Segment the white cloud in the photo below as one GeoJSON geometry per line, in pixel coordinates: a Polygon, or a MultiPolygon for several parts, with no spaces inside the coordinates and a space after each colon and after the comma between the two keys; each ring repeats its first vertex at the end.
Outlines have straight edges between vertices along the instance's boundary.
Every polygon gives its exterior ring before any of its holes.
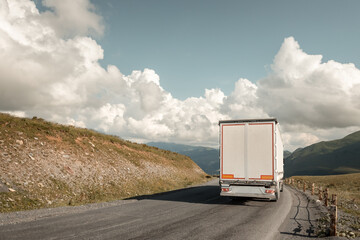
{"type": "Polygon", "coordinates": [[[222,112],[228,114],[232,119],[253,118],[263,118],[268,116],[257,103],[258,99],[257,93],[258,87],[253,83],[246,79],[240,78],[235,84],[235,89],[225,101],[222,107],[222,112]]]}
{"type": "Polygon", "coordinates": [[[287,38],[275,58],[270,75],[255,84],[246,79],[240,78],[235,84],[233,92],[227,97],[220,89],[206,89],[203,97],[187,99],[183,101],[174,98],[160,86],[160,77],[151,69],[137,70],[126,76],[115,66],[110,65],[105,69],[99,65],[99,60],[103,58],[103,50],[88,34],[94,32],[101,34],[104,28],[101,22],[101,17],[96,14],[92,5],[87,1],[60,1],[48,0],[43,3],[54,11],[39,13],[33,2],[26,0],[10,1],[0,0],[0,58],[7,61],[0,61],[0,111],[28,117],[37,116],[56,122],[95,129],[129,139],[140,141],[170,141],[189,144],[210,145],[216,146],[218,139],[218,120],[223,119],[277,117],[283,126],[286,148],[292,150],[299,146],[342,136],[360,126],[360,72],[353,64],[343,64],[332,61],[322,64],[320,55],[309,55],[300,49],[299,44],[292,38],[287,38]]]}
{"type": "Polygon", "coordinates": [[[42,0],[43,5],[53,10],[44,12],[41,16],[43,21],[50,25],[60,37],[71,37],[77,35],[82,35],[93,34],[102,35],[104,31],[104,27],[102,23],[102,17],[95,13],[95,7],[91,4],[89,0],[42,0]]]}
{"type": "Polygon", "coordinates": [[[294,38],[290,37],[285,40],[274,60],[272,67],[272,74],[258,82],[259,89],[257,93],[259,98],[259,103],[264,109],[268,113],[273,116],[277,116],[282,123],[295,125],[300,124],[317,129],[342,128],[356,126],[360,126],[359,92],[355,90],[360,88],[360,70],[355,67],[354,64],[343,64],[333,61],[329,61],[325,63],[321,63],[322,55],[309,55],[303,52],[294,38]]]}

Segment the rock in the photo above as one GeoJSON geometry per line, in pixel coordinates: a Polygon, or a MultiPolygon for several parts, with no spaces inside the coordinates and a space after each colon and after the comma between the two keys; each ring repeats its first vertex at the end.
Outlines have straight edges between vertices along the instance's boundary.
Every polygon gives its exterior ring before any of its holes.
{"type": "Polygon", "coordinates": [[[44,184],[40,183],[38,183],[38,186],[41,188],[45,187],[44,186],[44,184]]]}
{"type": "Polygon", "coordinates": [[[70,158],[70,156],[66,154],[65,155],[64,153],[63,158],[70,158]]]}
{"type": "Polygon", "coordinates": [[[23,145],[24,142],[21,140],[16,140],[16,144],[21,145],[23,145]]]}
{"type": "Polygon", "coordinates": [[[33,138],[36,140],[38,140],[38,138],[36,137],[33,138]]]}
{"type": "Polygon", "coordinates": [[[72,169],[68,166],[65,166],[64,168],[69,174],[73,175],[74,173],[72,169]]]}
{"type": "Polygon", "coordinates": [[[346,233],[343,232],[339,234],[339,236],[344,237],[346,237],[346,233]]]}
{"type": "Polygon", "coordinates": [[[9,188],[7,189],[11,192],[16,192],[16,190],[12,188],[9,188]]]}
{"type": "Polygon", "coordinates": [[[35,159],[32,155],[31,153],[29,154],[28,155],[31,160],[35,160],[35,159]]]}
{"type": "Polygon", "coordinates": [[[95,145],[91,142],[89,140],[89,144],[94,148],[95,148],[95,145]]]}

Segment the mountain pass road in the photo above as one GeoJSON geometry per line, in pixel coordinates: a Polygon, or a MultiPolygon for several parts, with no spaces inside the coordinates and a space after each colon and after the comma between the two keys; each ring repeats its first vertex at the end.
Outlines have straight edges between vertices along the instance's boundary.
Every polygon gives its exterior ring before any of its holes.
{"type": "MultiPolygon", "coordinates": [[[[136,199],[124,200],[114,205],[81,211],[75,213],[70,210],[66,213],[58,215],[51,215],[35,219],[21,221],[15,224],[3,224],[0,228],[0,239],[217,239],[221,240],[228,239],[298,239],[315,237],[314,229],[316,212],[308,199],[302,194],[292,189],[285,187],[280,199],[276,202],[252,199],[242,199],[232,200],[226,197],[219,197],[219,191],[218,180],[214,180],[203,185],[155,195],[140,197],[136,199]]],[[[22,212],[12,214],[21,219],[22,212]]]]}

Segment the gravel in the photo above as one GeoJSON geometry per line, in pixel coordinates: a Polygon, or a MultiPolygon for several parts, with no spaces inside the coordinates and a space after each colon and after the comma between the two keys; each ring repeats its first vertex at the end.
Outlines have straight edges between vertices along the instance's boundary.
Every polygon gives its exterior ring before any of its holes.
{"type": "Polygon", "coordinates": [[[351,225],[359,221],[359,218],[353,215],[344,212],[337,208],[338,213],[337,236],[335,237],[329,237],[330,215],[329,211],[331,207],[326,207],[323,201],[319,201],[317,195],[311,195],[310,191],[303,192],[303,191],[291,186],[291,188],[306,195],[310,200],[316,203],[318,209],[320,214],[320,218],[318,219],[319,237],[326,239],[360,239],[360,229],[352,229],[351,225]]]}
{"type": "Polygon", "coordinates": [[[134,199],[129,200],[120,200],[109,202],[105,202],[99,203],[89,204],[78,206],[70,206],[54,208],[39,209],[37,210],[23,211],[8,213],[0,213],[0,226],[4,225],[21,223],[22,222],[28,222],[51,217],[72,214],[76,214],[91,210],[95,210],[101,208],[108,207],[117,206],[138,201],[138,200],[134,199]]]}

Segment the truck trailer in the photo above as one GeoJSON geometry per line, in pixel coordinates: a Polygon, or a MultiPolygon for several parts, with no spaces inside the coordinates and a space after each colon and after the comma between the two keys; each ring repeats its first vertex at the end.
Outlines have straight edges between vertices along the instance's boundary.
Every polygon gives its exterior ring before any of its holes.
{"type": "Polygon", "coordinates": [[[279,129],[279,125],[277,119],[273,118],[267,119],[219,120],[219,140],[220,176],[219,181],[221,190],[220,196],[263,198],[276,201],[280,198],[280,193],[283,188],[283,178],[284,174],[283,167],[283,145],[279,129]]]}

